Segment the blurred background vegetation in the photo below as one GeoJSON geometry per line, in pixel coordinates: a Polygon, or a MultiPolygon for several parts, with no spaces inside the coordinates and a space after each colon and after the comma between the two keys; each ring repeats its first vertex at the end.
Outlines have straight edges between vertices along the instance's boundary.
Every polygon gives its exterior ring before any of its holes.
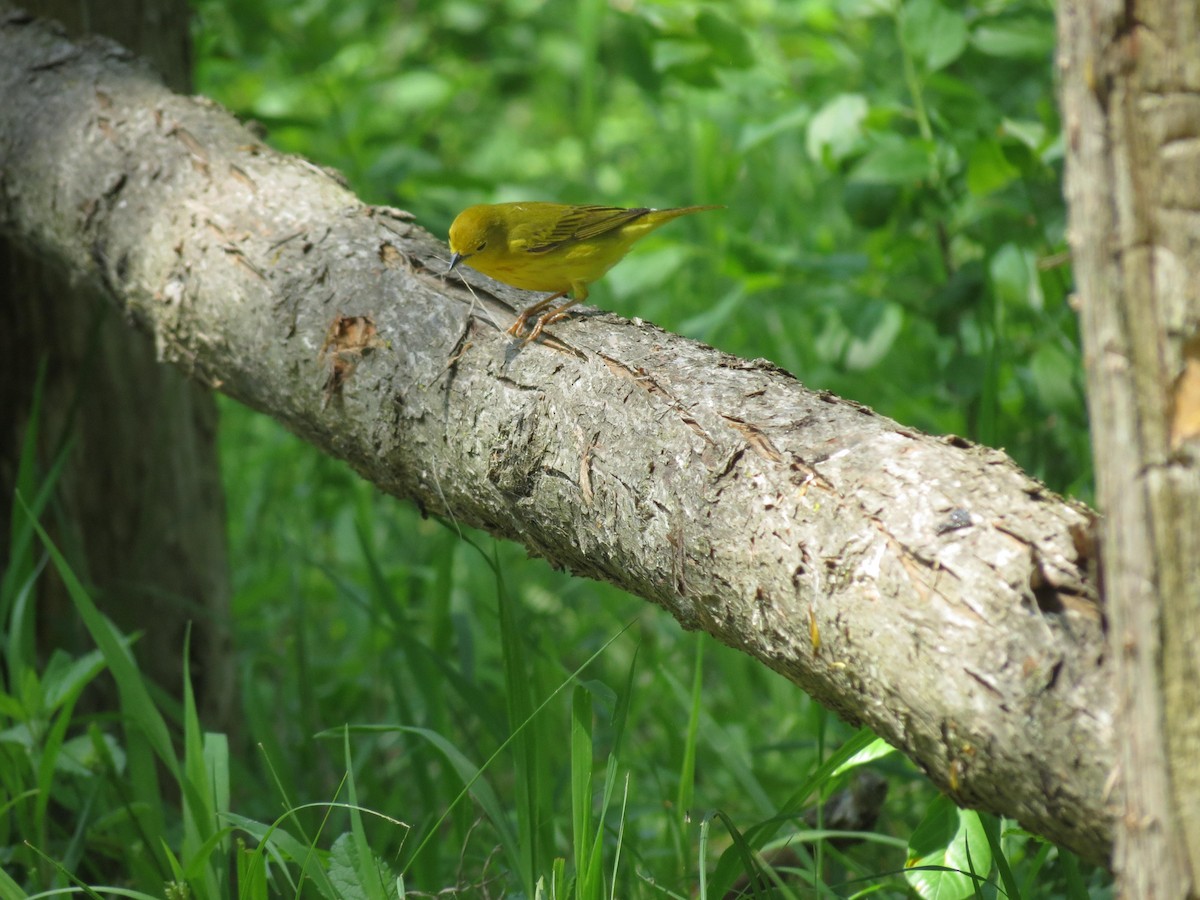
{"type": "MultiPolygon", "coordinates": [[[[957,3],[934,0],[301,0],[194,0],[197,91],[264,125],[270,144],[341,170],[365,201],[407,208],[437,236],[465,205],[524,198],[650,206],[721,203],[727,210],[683,220],[653,235],[593,289],[589,303],[648,320],[745,357],[767,357],[816,387],[862,402],[907,425],[1000,446],[1053,489],[1090,500],[1091,467],[1061,191],[1062,148],[1053,77],[1054,10],[1039,0],[957,3]]],[[[618,590],[558,574],[520,549],[417,514],[257,415],[224,402],[222,430],[245,732],[203,748],[229,832],[194,841],[181,867],[193,895],[233,892],[225,851],[236,858],[240,896],[397,896],[396,873],[414,896],[688,897],[725,896],[731,885],[762,896],[1107,896],[1107,877],[1004,820],[957,812],[900,756],[834,719],[783,679],[618,590]],[[824,820],[800,817],[867,767],[887,780],[887,803],[854,845],[822,839],[824,820]],[[747,860],[762,849],[774,874],[746,883],[747,860]],[[907,862],[974,871],[977,876],[905,869],[907,862]],[[489,763],[459,803],[467,775],[489,763]]],[[[127,871],[118,846],[75,859],[85,881],[127,871]]],[[[167,844],[187,827],[165,824],[167,844]]]]}

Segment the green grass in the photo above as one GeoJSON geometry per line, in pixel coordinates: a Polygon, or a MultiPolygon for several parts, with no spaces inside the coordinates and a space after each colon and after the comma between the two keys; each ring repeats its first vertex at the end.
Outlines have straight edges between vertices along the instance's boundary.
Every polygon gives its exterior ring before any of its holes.
{"type": "MultiPolygon", "coordinates": [[[[754,897],[1106,897],[1108,878],[1005,821],[953,810],[903,758],[830,716],[779,676],[610,586],[572,579],[490,537],[418,515],[259,416],[222,401],[223,454],[242,716],[237,734],[206,733],[189,694],[173,706],[138,671],[123,636],[96,610],[88,589],[37,528],[58,474],[23,457],[9,565],[0,584],[4,641],[0,720],[0,900],[90,886],[103,897],[372,897],[721,898],[735,884],[754,897]],[[66,585],[97,646],[79,657],[35,655],[36,587],[52,568],[66,585]],[[847,847],[807,813],[864,767],[885,777],[890,791],[879,820],[847,847]],[[118,706],[84,713],[77,702],[98,678],[116,679],[118,706]]],[[[832,389],[917,427],[1001,445],[1055,489],[1090,495],[1090,466],[1068,269],[1046,265],[1064,247],[1060,137],[1051,79],[1052,10],[1043,2],[990,2],[966,8],[916,0],[585,3],[465,0],[437,3],[197,1],[198,89],[268,126],[272,143],[342,169],[367,200],[410,208],[437,234],[469,203],[521,197],[654,205],[718,202],[729,208],[658,232],[594,289],[593,301],[752,357],[770,357],[814,387],[832,389]]]]}

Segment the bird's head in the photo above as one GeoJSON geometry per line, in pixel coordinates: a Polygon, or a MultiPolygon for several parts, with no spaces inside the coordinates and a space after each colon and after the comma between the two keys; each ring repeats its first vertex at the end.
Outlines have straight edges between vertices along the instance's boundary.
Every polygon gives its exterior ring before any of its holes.
{"type": "Polygon", "coordinates": [[[449,269],[453,269],[458,263],[474,257],[484,259],[504,253],[507,248],[507,226],[503,217],[495,206],[477,205],[465,209],[456,217],[449,230],[449,243],[452,254],[449,269]]]}

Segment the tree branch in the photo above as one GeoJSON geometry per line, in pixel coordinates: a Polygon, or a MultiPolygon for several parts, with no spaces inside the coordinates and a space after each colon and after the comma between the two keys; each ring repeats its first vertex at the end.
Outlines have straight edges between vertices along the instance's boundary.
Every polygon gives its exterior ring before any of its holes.
{"type": "Polygon", "coordinates": [[[577,574],[610,581],[669,610],[686,629],[702,629],[780,672],[852,723],[866,723],[916,761],[957,802],[1011,816],[1093,861],[1107,861],[1112,825],[1103,794],[1112,759],[1111,693],[1090,569],[1090,515],[1029,479],[1001,452],[911,431],[854,403],[809,390],[769,362],[741,360],[642,323],[595,312],[555,325],[551,339],[521,347],[502,334],[524,296],[475,275],[471,291],[442,277],[447,251],[403,213],[366,206],[311,163],[270,151],[212,103],[174,96],[103,41],[72,45],[42,25],[10,12],[0,32],[0,229],[79,277],[101,283],[133,322],[153,336],[162,359],[278,420],[388,492],[510,540],[577,574]]]}

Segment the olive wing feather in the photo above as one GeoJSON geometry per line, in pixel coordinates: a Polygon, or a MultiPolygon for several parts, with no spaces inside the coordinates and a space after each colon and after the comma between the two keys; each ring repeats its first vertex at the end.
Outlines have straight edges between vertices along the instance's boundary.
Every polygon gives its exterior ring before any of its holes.
{"type": "Polygon", "coordinates": [[[542,229],[540,233],[527,235],[523,249],[530,253],[546,253],[567,244],[595,238],[617,230],[650,212],[650,208],[627,208],[600,206],[579,206],[571,208],[547,229],[542,229]]]}

